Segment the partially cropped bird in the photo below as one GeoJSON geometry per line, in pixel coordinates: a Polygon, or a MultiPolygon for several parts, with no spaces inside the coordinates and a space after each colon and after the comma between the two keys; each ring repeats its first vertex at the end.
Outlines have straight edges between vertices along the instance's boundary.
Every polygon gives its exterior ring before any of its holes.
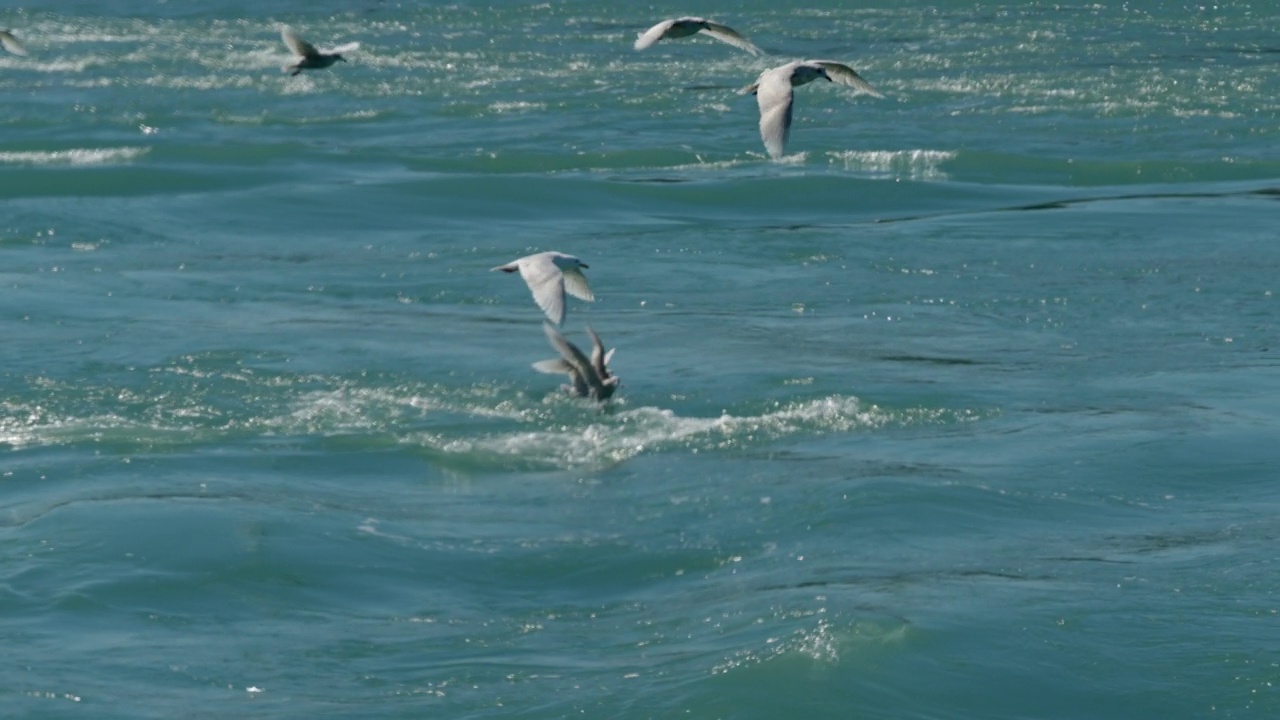
{"type": "Polygon", "coordinates": [[[10,30],[0,30],[0,46],[10,53],[21,56],[26,56],[29,54],[24,44],[17,39],[10,30]]]}

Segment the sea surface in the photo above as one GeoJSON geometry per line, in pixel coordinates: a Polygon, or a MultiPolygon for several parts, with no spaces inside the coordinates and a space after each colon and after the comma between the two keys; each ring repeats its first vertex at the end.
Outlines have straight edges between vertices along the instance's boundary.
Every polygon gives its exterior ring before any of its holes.
{"type": "Polygon", "coordinates": [[[671,3],[60,0],[0,10],[31,55],[0,54],[0,713],[7,718],[927,718],[933,720],[1280,717],[1280,7],[1273,2],[979,3],[968,1],[671,3]],[[582,257],[597,301],[570,300],[565,335],[585,348],[589,324],[615,352],[619,394],[603,405],[570,397],[530,365],[553,355],[527,287],[491,267],[546,249],[582,257]],[[763,70],[798,57],[843,60],[885,96],[881,99],[821,81],[796,89],[794,132],[780,162],[765,156],[754,98],[736,93],[763,70]],[[702,35],[633,51],[637,32],[686,13],[730,24],[766,51],[758,58],[702,35]],[[288,77],[282,24],[321,47],[361,42],[344,65],[288,77]]]}

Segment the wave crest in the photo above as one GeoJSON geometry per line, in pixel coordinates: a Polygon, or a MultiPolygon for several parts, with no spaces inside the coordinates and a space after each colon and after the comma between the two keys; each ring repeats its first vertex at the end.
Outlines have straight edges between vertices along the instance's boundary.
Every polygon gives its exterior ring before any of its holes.
{"type": "Polygon", "coordinates": [[[91,149],[81,148],[53,151],[20,151],[0,152],[0,163],[30,165],[67,165],[80,166],[101,165],[133,161],[149,152],[149,148],[133,147],[91,149]]]}
{"type": "Polygon", "coordinates": [[[337,438],[345,448],[419,448],[441,466],[464,471],[489,469],[598,467],[616,464],[646,453],[750,451],[787,438],[859,432],[897,425],[949,424],[978,418],[973,411],[941,408],[887,409],[844,394],[780,401],[724,412],[717,416],[685,416],[672,409],[649,406],[628,408],[626,396],[601,407],[557,393],[535,398],[515,388],[485,383],[459,387],[400,380],[387,376],[371,378],[277,375],[228,364],[225,358],[200,358],[146,371],[145,378],[90,389],[40,378],[25,399],[0,401],[0,444],[14,447],[91,443],[125,453],[270,437],[312,438],[321,443],[337,438]]]}

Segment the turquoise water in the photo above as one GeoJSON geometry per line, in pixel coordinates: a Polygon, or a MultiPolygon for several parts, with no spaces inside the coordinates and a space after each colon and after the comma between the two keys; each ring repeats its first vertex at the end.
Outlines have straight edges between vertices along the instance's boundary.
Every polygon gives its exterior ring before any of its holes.
{"type": "Polygon", "coordinates": [[[1075,5],[905,2],[855,8],[827,0],[792,10],[758,0],[698,8],[569,2],[431,5],[386,2],[128,3],[115,0],[0,13],[32,56],[0,55],[0,609],[0,699],[10,717],[1063,718],[1275,717],[1279,712],[1280,415],[1275,323],[1280,215],[1280,14],[1270,3],[1075,5]],[[570,301],[565,333],[581,345],[589,322],[616,352],[621,391],[604,408],[568,397],[529,364],[552,355],[526,287],[491,267],[542,249],[581,256],[598,301],[570,301]],[[757,132],[755,99],[735,94],[762,70],[799,56],[846,60],[886,96],[879,100],[820,82],[799,89],[787,158],[769,163],[757,132]],[[736,27],[771,54],[757,59],[703,37],[666,42],[637,54],[630,41],[653,22],[695,11],[736,27]],[[288,78],[281,23],[321,46],[361,41],[345,65],[288,78]]]}

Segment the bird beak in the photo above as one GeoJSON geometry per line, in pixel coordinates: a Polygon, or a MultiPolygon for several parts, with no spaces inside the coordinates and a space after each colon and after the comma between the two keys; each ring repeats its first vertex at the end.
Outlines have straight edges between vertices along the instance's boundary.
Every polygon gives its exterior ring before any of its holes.
{"type": "Polygon", "coordinates": [[[589,267],[588,265],[584,263],[580,263],[580,267],[587,269],[589,269],[589,267]]]}

